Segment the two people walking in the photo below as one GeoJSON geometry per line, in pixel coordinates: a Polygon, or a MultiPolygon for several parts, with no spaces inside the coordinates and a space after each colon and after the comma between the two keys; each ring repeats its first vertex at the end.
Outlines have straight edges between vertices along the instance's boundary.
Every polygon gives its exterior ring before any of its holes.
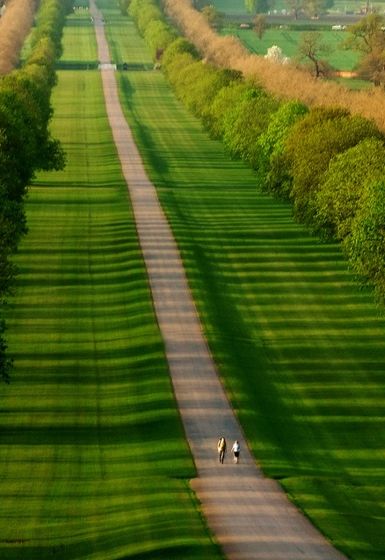
{"type": "MultiPolygon", "coordinates": [[[[227,446],[226,440],[223,436],[219,438],[217,445],[219,462],[222,464],[224,463],[224,459],[226,454],[227,446]]],[[[238,463],[239,461],[240,449],[240,445],[238,440],[235,440],[235,441],[232,447],[231,452],[233,453],[234,463],[238,463]]]]}

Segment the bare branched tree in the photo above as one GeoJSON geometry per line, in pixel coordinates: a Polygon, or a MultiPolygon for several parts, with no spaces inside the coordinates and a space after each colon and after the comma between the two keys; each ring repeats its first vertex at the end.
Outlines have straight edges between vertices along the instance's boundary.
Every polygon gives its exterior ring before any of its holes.
{"type": "Polygon", "coordinates": [[[301,61],[305,60],[311,72],[316,78],[329,76],[332,69],[330,65],[322,56],[328,54],[330,51],[330,46],[323,42],[321,33],[317,32],[304,32],[301,37],[298,47],[298,57],[301,61]]]}

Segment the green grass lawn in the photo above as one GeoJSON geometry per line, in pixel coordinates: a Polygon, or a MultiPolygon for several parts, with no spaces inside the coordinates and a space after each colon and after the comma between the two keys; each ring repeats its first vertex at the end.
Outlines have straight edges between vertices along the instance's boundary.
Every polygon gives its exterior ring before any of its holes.
{"type": "MultiPolygon", "coordinates": [[[[217,9],[230,16],[237,15],[244,15],[248,13],[245,7],[245,0],[210,0],[210,3],[216,7],[217,9]]],[[[335,0],[332,7],[330,8],[329,12],[335,14],[345,14],[347,10],[352,13],[357,13],[365,5],[359,0],[349,0],[345,1],[341,0],[335,0]]],[[[272,9],[279,11],[284,9],[288,10],[288,3],[283,0],[278,0],[272,4],[272,9]]],[[[373,2],[372,6],[376,8],[379,13],[384,13],[385,7],[384,0],[381,1],[373,2]]]]}
{"type": "Polygon", "coordinates": [[[66,25],[63,34],[63,53],[60,62],[61,65],[78,64],[93,64],[97,63],[98,59],[96,43],[94,39],[94,27],[89,14],[88,10],[80,9],[68,17],[66,25]]]}
{"type": "MultiPolygon", "coordinates": [[[[291,58],[295,58],[298,53],[298,47],[303,31],[279,29],[268,29],[260,40],[254,30],[245,30],[237,29],[233,27],[223,31],[238,36],[241,41],[250,51],[260,55],[265,55],[271,46],[276,45],[281,48],[285,56],[291,58]]],[[[323,42],[329,46],[330,52],[322,56],[337,70],[345,70],[349,71],[354,69],[358,61],[359,57],[358,53],[350,50],[344,50],[341,45],[347,36],[346,32],[340,31],[321,31],[323,42]]]]}
{"type": "Polygon", "coordinates": [[[220,11],[224,13],[229,15],[233,15],[246,14],[247,12],[245,6],[244,0],[214,0],[210,3],[213,5],[220,11]]]}
{"type": "MultiPolygon", "coordinates": [[[[61,138],[68,155],[66,171],[39,175],[30,190],[27,207],[29,232],[22,244],[16,260],[20,271],[14,297],[10,300],[7,313],[9,350],[15,360],[10,386],[0,385],[1,410],[0,415],[0,560],[47,560],[55,557],[64,560],[101,560],[220,559],[222,555],[209,536],[188,483],[195,471],[175,404],[165,359],[163,345],[154,316],[150,294],[131,210],[105,113],[99,73],[94,71],[61,71],[53,102],[56,111],[53,126],[55,135],[61,138]]],[[[76,37],[71,26],[65,33],[65,57],[83,56],[74,43],[76,37]]],[[[95,52],[92,44],[86,48],[91,57],[95,52]]],[[[81,26],[81,45],[86,40],[81,26]]]]}
{"type": "Polygon", "coordinates": [[[153,65],[153,61],[145,45],[142,41],[134,41],[137,35],[134,24],[131,19],[122,16],[114,10],[104,10],[104,16],[107,23],[106,28],[106,33],[109,44],[111,60],[118,65],[128,61],[131,65],[140,64],[144,64],[153,65]]]}
{"type": "MultiPolygon", "coordinates": [[[[357,560],[383,560],[385,553],[385,334],[384,311],[377,308],[370,291],[362,288],[350,273],[337,245],[321,243],[292,220],[290,207],[260,193],[252,172],[226,156],[220,143],[211,141],[198,123],[176,100],[159,72],[121,72],[120,86],[126,114],[176,236],[209,342],[231,398],[256,456],[269,476],[277,478],[309,517],[351,558],[357,560]]],[[[135,54],[141,40],[129,27],[135,54]]]]}

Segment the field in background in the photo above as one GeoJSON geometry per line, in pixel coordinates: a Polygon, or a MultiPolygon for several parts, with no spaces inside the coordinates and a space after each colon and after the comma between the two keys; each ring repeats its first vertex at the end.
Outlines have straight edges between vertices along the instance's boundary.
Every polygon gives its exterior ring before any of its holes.
{"type": "MultiPolygon", "coordinates": [[[[234,15],[247,15],[248,13],[246,9],[244,0],[210,0],[210,4],[214,5],[217,9],[231,16],[234,15]]],[[[357,0],[335,0],[333,6],[329,12],[332,15],[336,14],[339,15],[343,15],[347,13],[357,13],[366,6],[365,1],[357,0]]],[[[289,9],[287,3],[283,0],[278,0],[273,3],[272,10],[276,10],[278,12],[289,9]]],[[[383,13],[385,10],[385,1],[376,1],[369,4],[376,8],[379,13],[383,13]]]]}
{"type": "MultiPolygon", "coordinates": [[[[296,57],[298,53],[298,47],[303,31],[298,31],[290,29],[268,29],[260,40],[254,30],[242,30],[233,26],[232,28],[224,29],[224,32],[238,36],[241,41],[250,51],[260,55],[265,55],[271,46],[276,45],[282,49],[284,55],[292,59],[296,57]]],[[[359,57],[356,52],[349,50],[344,50],[341,45],[346,38],[346,32],[342,31],[321,31],[323,42],[329,46],[331,52],[322,56],[337,70],[341,70],[350,71],[354,69],[359,57]]]]}
{"type": "MultiPolygon", "coordinates": [[[[291,496],[335,543],[356,560],[381,560],[385,552],[383,520],[385,513],[385,445],[384,414],[385,322],[369,291],[362,290],[349,272],[337,245],[320,243],[292,220],[290,207],[259,193],[252,172],[225,155],[221,144],[210,140],[199,124],[176,100],[159,71],[120,72],[121,93],[127,116],[180,246],[188,275],[210,344],[232,400],[256,455],[269,475],[280,480],[291,496]]],[[[134,44],[136,56],[141,42],[130,22],[125,33],[118,32],[126,43],[113,51],[122,53],[134,44]]],[[[116,37],[112,23],[108,34],[116,37]]]]}
{"type": "MultiPolygon", "coordinates": [[[[209,536],[187,481],[195,472],[176,408],[159,331],[155,320],[146,276],[127,193],[106,117],[98,71],[61,71],[53,100],[56,114],[53,124],[55,136],[61,138],[68,155],[68,165],[64,172],[39,175],[31,188],[27,208],[29,234],[21,245],[17,260],[20,271],[15,295],[10,302],[8,312],[8,338],[10,352],[15,359],[11,385],[0,385],[1,405],[0,430],[1,467],[0,556],[2,560],[47,560],[52,558],[97,560],[136,559],[144,560],[177,559],[220,559],[221,555],[209,536]]],[[[92,29],[86,21],[74,31],[73,19],[65,32],[64,62],[83,64],[96,55],[92,29]]]]}

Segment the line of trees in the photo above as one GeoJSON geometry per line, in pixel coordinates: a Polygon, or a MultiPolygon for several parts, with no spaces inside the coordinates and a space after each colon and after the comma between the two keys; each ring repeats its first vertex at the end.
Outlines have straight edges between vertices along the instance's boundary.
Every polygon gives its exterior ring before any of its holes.
{"type": "MultiPolygon", "coordinates": [[[[230,154],[247,162],[256,172],[258,184],[269,193],[292,202],[295,217],[323,238],[339,240],[353,270],[375,286],[379,298],[385,299],[385,136],[372,121],[358,115],[351,115],[347,109],[336,107],[309,107],[298,101],[280,101],[260,86],[243,78],[239,71],[219,68],[201,59],[194,45],[182,37],[174,38],[175,31],[170,28],[167,48],[162,42],[163,55],[161,59],[162,69],[180,99],[203,123],[212,136],[223,141],[230,154]]],[[[164,27],[168,24],[153,0],[131,0],[130,13],[135,19],[152,5],[156,7],[157,17],[164,27]]],[[[151,37],[151,48],[156,51],[156,36],[151,37]]]]}
{"type": "MultiPolygon", "coordinates": [[[[285,0],[285,5],[287,6],[287,10],[293,14],[296,20],[301,12],[310,17],[316,17],[327,12],[334,4],[334,0],[285,0]]],[[[267,13],[274,8],[275,3],[274,0],[244,0],[244,4],[247,11],[252,14],[261,13],[267,13]]]]}
{"type": "MultiPolygon", "coordinates": [[[[27,188],[37,170],[62,169],[65,161],[64,153],[58,140],[53,139],[48,128],[52,114],[50,99],[52,89],[56,82],[54,63],[61,53],[61,35],[66,15],[71,9],[73,0],[41,0],[30,42],[30,53],[22,68],[15,70],[0,79],[0,303],[4,303],[11,290],[15,272],[12,255],[17,249],[20,240],[27,230],[24,203],[27,188]]],[[[4,337],[4,320],[0,325],[0,376],[8,383],[11,365],[11,361],[7,355],[4,337]]]]}
{"type": "Polygon", "coordinates": [[[283,99],[297,99],[310,107],[322,105],[345,107],[353,114],[358,114],[374,120],[381,129],[385,131],[385,96],[383,90],[378,88],[367,91],[351,91],[334,82],[321,80],[309,76],[307,72],[288,64],[277,64],[271,60],[251,53],[233,36],[220,36],[209,26],[201,13],[193,9],[189,0],[162,0],[165,11],[183,33],[197,48],[203,57],[218,66],[240,70],[245,76],[258,80],[261,85],[274,95],[278,96],[283,99]]]}
{"type": "Polygon", "coordinates": [[[13,0],[8,2],[5,10],[0,18],[0,74],[5,74],[9,72],[16,66],[19,61],[19,54],[24,41],[31,28],[37,5],[37,0],[13,0]]]}

